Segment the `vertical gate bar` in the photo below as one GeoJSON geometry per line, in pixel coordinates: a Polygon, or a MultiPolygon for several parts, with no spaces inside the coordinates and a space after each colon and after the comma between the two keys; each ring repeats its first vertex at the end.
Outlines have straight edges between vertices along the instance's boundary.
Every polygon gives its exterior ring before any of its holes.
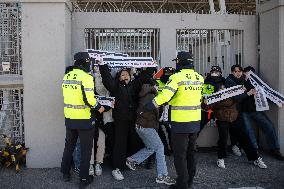
{"type": "Polygon", "coordinates": [[[243,42],[243,32],[245,31],[241,30],[240,33],[241,31],[241,64],[243,67],[243,61],[244,57],[243,54],[244,56],[244,52],[243,49],[244,51],[243,42]]]}
{"type": "Polygon", "coordinates": [[[157,61],[157,59],[154,52],[152,48],[152,39],[153,29],[151,29],[149,35],[149,49],[151,53],[151,55],[153,58],[153,59],[157,61]]]}
{"type": "Polygon", "coordinates": [[[19,8],[17,4],[17,14],[16,21],[17,27],[16,25],[17,31],[17,39],[16,52],[17,62],[18,66],[17,64],[17,69],[16,74],[20,74],[20,51],[19,47],[20,49],[19,40],[20,42],[19,36],[20,38],[19,34],[20,36],[19,31],[19,26],[20,28],[19,21],[20,16],[19,13],[19,8]]]}
{"type": "Polygon", "coordinates": [[[183,29],[182,41],[182,45],[183,51],[186,51],[185,38],[186,29],[183,29]]]}
{"type": "Polygon", "coordinates": [[[144,29],[141,29],[141,42],[142,40],[141,47],[141,54],[143,58],[144,55],[144,35],[143,37],[144,33],[144,29]]]}
{"type": "Polygon", "coordinates": [[[176,51],[180,50],[178,48],[178,36],[179,30],[177,28],[176,33],[176,51]]]}
{"type": "Polygon", "coordinates": [[[205,52],[206,54],[204,47],[205,46],[204,43],[205,43],[204,40],[204,35],[206,34],[205,31],[207,30],[202,30],[202,39],[200,40],[202,40],[201,44],[202,42],[202,72],[204,76],[205,72],[205,66],[204,61],[205,63],[205,57],[204,59],[205,56],[205,52]]]}
{"type": "Polygon", "coordinates": [[[237,50],[238,54],[238,64],[240,64],[240,58],[239,53],[240,55],[240,33],[238,29],[238,52],[237,50]]]}
{"type": "MultiPolygon", "coordinates": [[[[208,30],[206,30],[205,46],[205,61],[204,59],[205,67],[205,73],[209,72],[208,71],[208,30]]],[[[206,74],[205,75],[206,77],[206,74]]]]}
{"type": "Polygon", "coordinates": [[[199,59],[198,63],[199,61],[199,67],[198,65],[199,71],[200,74],[201,70],[201,31],[200,28],[198,32],[199,36],[198,34],[199,39],[198,40],[198,48],[199,54],[198,52],[199,59]]]}
{"type": "Polygon", "coordinates": [[[22,110],[22,99],[23,97],[21,91],[22,90],[24,89],[19,89],[19,112],[20,116],[19,114],[20,121],[19,119],[20,123],[19,122],[20,126],[20,131],[21,139],[21,143],[24,143],[24,135],[23,131],[24,131],[23,125],[22,114],[23,113],[22,110]]]}
{"type": "Polygon", "coordinates": [[[101,29],[97,29],[98,33],[98,37],[97,35],[98,39],[98,44],[97,49],[100,50],[101,50],[100,45],[101,41],[100,37],[101,31],[101,29]]]}
{"type": "Polygon", "coordinates": [[[210,45],[209,43],[210,47],[209,45],[210,49],[208,50],[210,50],[209,55],[210,53],[209,57],[210,56],[209,60],[209,64],[211,68],[212,60],[212,41],[211,43],[212,39],[211,40],[212,36],[212,30],[208,30],[210,31],[209,41],[210,45]]]}
{"type": "Polygon", "coordinates": [[[98,49],[97,48],[96,46],[97,42],[96,30],[92,30],[93,42],[92,48],[94,49],[98,49]]]}

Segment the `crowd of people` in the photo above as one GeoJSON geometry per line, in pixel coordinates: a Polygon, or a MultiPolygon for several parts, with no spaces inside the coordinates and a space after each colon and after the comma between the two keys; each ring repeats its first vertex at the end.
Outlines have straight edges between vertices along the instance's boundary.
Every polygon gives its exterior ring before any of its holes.
{"type": "Polygon", "coordinates": [[[169,185],[171,189],[186,189],[192,186],[196,170],[195,152],[196,148],[196,140],[205,125],[213,119],[218,129],[219,137],[217,155],[217,167],[226,168],[224,160],[227,156],[228,137],[230,136],[232,152],[240,157],[243,150],[249,162],[262,169],[267,168],[267,166],[259,155],[259,148],[253,125],[263,130],[271,155],[279,160],[284,160],[284,158],[280,152],[278,139],[273,124],[264,112],[256,111],[254,96],[257,92],[246,76],[249,71],[255,72],[253,67],[249,66],[243,69],[240,65],[232,65],[231,74],[225,79],[222,75],[221,67],[213,66],[204,81],[203,76],[194,71],[194,63],[190,52],[179,52],[176,59],[176,69],[168,67],[164,69],[162,76],[158,79],[154,78],[157,68],[142,68],[133,73],[132,69],[124,68],[117,71],[109,68],[107,64],[97,62],[98,66],[93,65],[87,52],[79,52],[74,55],[75,64],[67,68],[62,85],[64,101],[64,110],[66,130],[65,146],[62,159],[61,170],[65,182],[70,181],[72,168],[80,177],[79,188],[84,188],[93,182],[93,175],[102,175],[104,158],[108,157],[111,161],[113,169],[111,175],[117,180],[124,180],[123,171],[127,168],[134,171],[141,164],[148,168],[156,164],[157,175],[155,180],[157,183],[169,185]],[[218,91],[241,84],[245,88],[245,93],[208,105],[204,96],[212,94],[218,91]],[[177,178],[173,179],[168,174],[166,156],[173,154],[177,178]],[[113,107],[101,105],[95,95],[116,97],[113,107]]]}

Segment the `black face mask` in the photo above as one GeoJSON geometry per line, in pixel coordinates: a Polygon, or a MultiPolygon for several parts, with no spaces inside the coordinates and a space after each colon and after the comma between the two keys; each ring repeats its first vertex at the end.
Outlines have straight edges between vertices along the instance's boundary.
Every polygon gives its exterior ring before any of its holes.
{"type": "Polygon", "coordinates": [[[161,82],[166,83],[168,82],[166,81],[168,81],[170,76],[169,75],[165,75],[163,74],[160,78],[161,82]]]}

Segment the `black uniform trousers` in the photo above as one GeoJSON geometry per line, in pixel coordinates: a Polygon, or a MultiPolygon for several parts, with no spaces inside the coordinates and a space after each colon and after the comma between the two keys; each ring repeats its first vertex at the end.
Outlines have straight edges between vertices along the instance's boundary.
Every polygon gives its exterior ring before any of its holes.
{"type": "Polygon", "coordinates": [[[130,120],[123,120],[115,119],[114,122],[114,144],[113,149],[112,160],[113,168],[117,168],[121,170],[125,169],[126,167],[126,157],[132,155],[144,147],[143,143],[139,136],[136,132],[135,127],[135,122],[130,120]]]}
{"type": "Polygon", "coordinates": [[[165,155],[169,155],[171,151],[172,147],[171,138],[171,132],[170,127],[168,123],[160,122],[159,123],[158,134],[164,146],[164,151],[165,155]],[[167,134],[168,138],[168,142],[167,140],[166,133],[164,131],[162,127],[164,126],[165,127],[167,134]]]}
{"type": "Polygon", "coordinates": [[[172,142],[174,161],[175,168],[177,173],[178,178],[177,176],[176,184],[179,189],[186,189],[191,186],[194,177],[196,172],[196,161],[194,155],[194,146],[196,142],[197,137],[197,133],[176,133],[172,132],[172,142]]]}
{"type": "Polygon", "coordinates": [[[70,171],[72,162],[72,155],[76,145],[77,140],[78,136],[80,140],[81,153],[80,170],[80,171],[79,175],[80,179],[88,179],[89,177],[89,173],[90,161],[92,152],[94,135],[94,128],[90,129],[70,129],[66,127],[66,133],[65,146],[62,159],[61,168],[61,172],[64,174],[70,175],[70,171]]]}
{"type": "Polygon", "coordinates": [[[229,122],[221,121],[217,120],[217,124],[219,136],[218,145],[218,159],[222,159],[226,157],[227,155],[226,153],[228,136],[229,132],[235,137],[240,146],[245,152],[248,160],[257,160],[258,158],[257,150],[255,150],[252,146],[248,137],[244,130],[242,129],[240,124],[242,124],[242,123],[239,117],[237,120],[231,123],[229,122]]]}

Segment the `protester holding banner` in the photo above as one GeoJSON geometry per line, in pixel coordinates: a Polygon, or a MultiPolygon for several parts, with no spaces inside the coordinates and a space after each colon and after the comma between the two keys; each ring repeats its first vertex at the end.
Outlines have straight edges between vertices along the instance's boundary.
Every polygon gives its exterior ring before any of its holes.
{"type": "MultiPolygon", "coordinates": [[[[224,84],[225,80],[226,79],[222,76],[222,72],[220,67],[218,66],[212,66],[210,72],[204,80],[203,91],[202,90],[203,95],[210,95],[215,92],[217,92],[217,89],[221,87],[218,86],[221,84],[221,85],[224,84]]],[[[208,108],[205,103],[202,103],[201,119],[200,124],[200,131],[198,134],[199,136],[199,134],[207,123],[212,119],[214,119],[214,115],[212,111],[213,110],[208,109],[208,108]]]]}
{"type": "MultiPolygon", "coordinates": [[[[255,124],[256,127],[261,129],[266,137],[266,140],[268,144],[268,146],[270,150],[270,154],[274,157],[279,160],[284,160],[284,156],[280,153],[279,146],[278,138],[273,124],[269,118],[267,117],[263,111],[256,111],[256,107],[255,96],[252,95],[247,97],[242,100],[241,107],[242,107],[241,112],[242,118],[244,123],[243,126],[246,132],[249,137],[250,141],[255,149],[258,150],[258,146],[254,130],[252,125],[252,121],[255,121],[256,125],[255,124]]],[[[255,88],[250,82],[250,81],[247,76],[245,84],[245,88],[249,90],[255,88]]],[[[246,76],[249,71],[255,72],[254,68],[250,66],[249,66],[244,69],[244,76],[245,74],[246,76]]],[[[264,102],[264,99],[260,100],[264,102]]]]}
{"type": "MultiPolygon", "coordinates": [[[[114,143],[112,159],[113,166],[114,170],[112,172],[113,177],[117,180],[123,180],[124,177],[120,170],[125,169],[126,165],[125,165],[127,153],[133,154],[139,150],[143,145],[141,140],[137,134],[135,130],[136,110],[137,109],[138,95],[142,85],[142,78],[144,77],[139,77],[131,81],[131,77],[130,73],[128,69],[122,69],[117,73],[114,79],[111,74],[107,64],[104,65],[99,65],[100,72],[102,77],[102,81],[107,90],[110,91],[111,96],[115,97],[115,103],[113,111],[114,125],[115,125],[114,132],[114,143]]],[[[101,62],[98,63],[101,64],[101,62]]]]}
{"type": "MultiPolygon", "coordinates": [[[[231,68],[231,73],[226,79],[225,83],[225,87],[228,88],[239,85],[240,87],[241,85],[243,86],[245,82],[245,77],[243,74],[243,68],[239,65],[233,65],[231,68]]],[[[237,142],[235,138],[234,133],[230,133],[231,143],[233,153],[238,156],[241,156],[241,152],[238,146],[237,147],[237,142]]],[[[253,89],[247,92],[247,91],[239,95],[232,97],[235,100],[239,100],[239,102],[240,102],[241,99],[246,98],[246,97],[255,93],[255,90],[254,91],[253,89]]],[[[238,111],[240,111],[240,103],[239,104],[238,102],[237,107],[238,111]]],[[[242,121],[240,120],[239,120],[240,122],[242,121]]]]}
{"type": "Polygon", "coordinates": [[[131,170],[135,170],[137,165],[141,164],[145,160],[155,153],[156,157],[157,165],[157,173],[156,182],[159,183],[168,185],[175,184],[175,180],[169,177],[164,153],[164,147],[162,142],[159,136],[157,131],[159,126],[159,112],[157,108],[151,111],[147,112],[143,114],[139,114],[139,112],[143,111],[143,107],[156,96],[157,92],[157,87],[156,82],[152,79],[154,72],[153,68],[147,68],[144,74],[149,76],[147,80],[143,84],[141,90],[139,94],[139,105],[137,111],[138,113],[136,123],[136,131],[144,143],[146,148],[141,149],[136,153],[127,158],[126,164],[131,170]]]}
{"type": "MultiPolygon", "coordinates": [[[[235,135],[237,141],[244,150],[249,161],[254,161],[255,165],[261,168],[268,168],[259,156],[258,156],[257,152],[250,144],[249,138],[246,134],[240,127],[240,121],[237,108],[236,106],[239,101],[232,98],[227,98],[227,99],[217,102],[209,106],[213,109],[217,121],[216,122],[218,129],[219,136],[218,145],[218,155],[217,166],[221,168],[225,168],[225,164],[224,160],[227,156],[227,145],[228,135],[229,131],[235,135]]],[[[224,90],[224,85],[220,85],[216,90],[224,90]]]]}
{"type": "MultiPolygon", "coordinates": [[[[110,109],[109,111],[105,111],[102,115],[96,117],[99,119],[96,122],[95,142],[94,149],[95,158],[94,171],[95,175],[99,176],[101,175],[103,170],[102,166],[104,159],[106,148],[106,140],[110,138],[113,142],[113,136],[109,133],[112,133],[112,129],[111,124],[106,124],[113,122],[112,115],[112,110],[110,109]]],[[[109,96],[109,92],[104,86],[102,83],[102,79],[98,67],[94,67],[93,70],[93,75],[95,79],[95,84],[96,88],[95,88],[97,95],[99,95],[107,97],[109,96]]]]}

